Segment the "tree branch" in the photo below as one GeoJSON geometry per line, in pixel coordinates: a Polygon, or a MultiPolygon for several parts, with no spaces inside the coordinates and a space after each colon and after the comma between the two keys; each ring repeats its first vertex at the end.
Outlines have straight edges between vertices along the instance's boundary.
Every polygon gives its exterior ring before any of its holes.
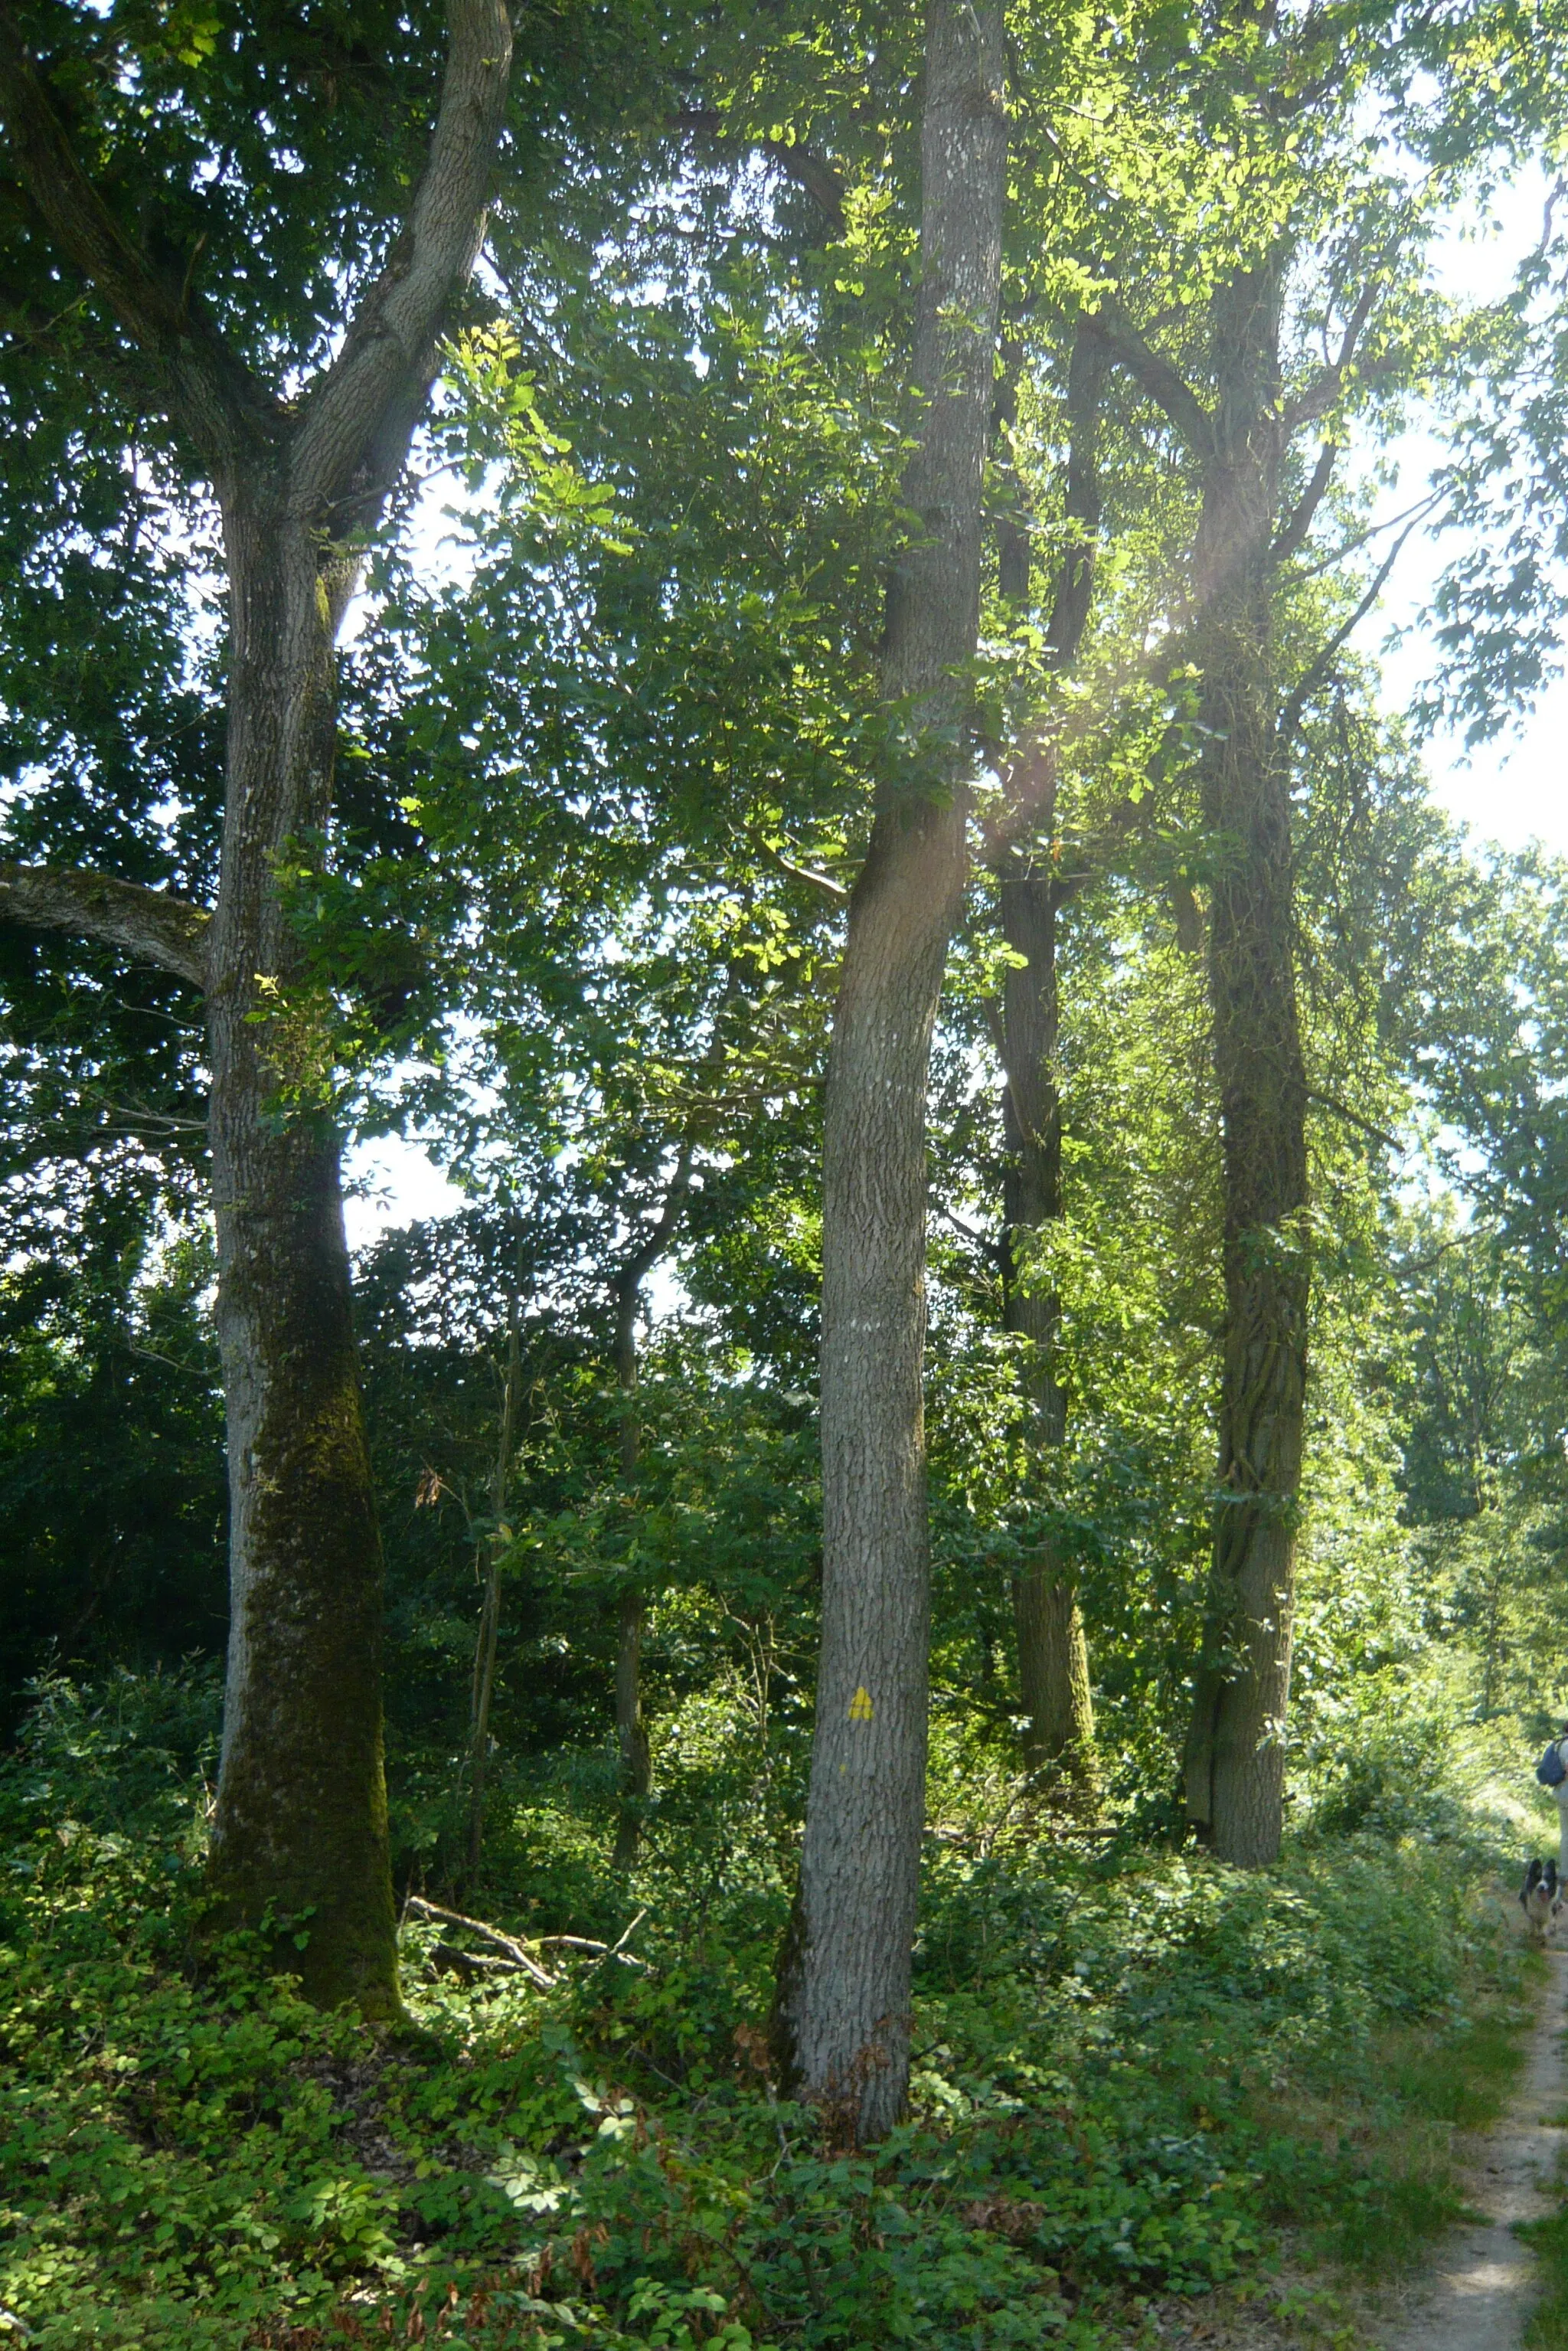
{"type": "Polygon", "coordinates": [[[1406,543],[1422,517],[1419,511],[1401,533],[1351,614],[1315,656],[1282,708],[1277,726],[1277,740],[1283,746],[1299,725],[1308,700],[1329,673],[1334,660],[1358,624],[1373,610],[1406,543]]]}
{"type": "Polygon", "coordinates": [[[836,234],[844,226],[844,191],[842,182],[831,166],[805,148],[789,141],[758,137],[731,130],[726,118],[717,110],[686,109],[674,117],[677,130],[710,139],[716,144],[744,147],[764,155],[810,197],[836,234]]]}
{"type": "Polygon", "coordinates": [[[512,1966],[523,1972],[542,1988],[553,1988],[556,1980],[534,1958],[523,1940],[493,1926],[410,1893],[405,1898],[404,1912],[455,1925],[476,1935],[496,1946],[512,1966]]]}
{"type": "Polygon", "coordinates": [[[611,1279],[611,1287],[620,1305],[633,1308],[643,1279],[663,1256],[675,1231],[690,1191],[696,1139],[693,1131],[694,1118],[681,1142],[677,1164],[666,1187],[659,1215],[653,1228],[643,1228],[643,1237],[611,1279]]]}
{"type": "Polygon", "coordinates": [[[174,895],[92,872],[0,863],[0,918],[32,928],[60,930],[114,945],[202,989],[206,984],[204,942],[210,917],[205,910],[174,895]]]}
{"type": "Polygon", "coordinates": [[[347,537],[373,515],[401,468],[436,371],[437,348],[453,296],[467,279],[482,242],[496,150],[504,118],[511,56],[511,28],[504,0],[449,0],[447,56],[436,122],[411,213],[383,270],[355,309],[338,357],[308,391],[302,404],[290,478],[295,497],[340,537],[347,537]]]}
{"type": "Polygon", "coordinates": [[[356,309],[337,358],[309,389],[295,420],[193,304],[187,286],[175,290],[152,269],[80,167],[6,1],[0,0],[0,114],[19,178],[58,247],[99,291],[157,376],[172,413],[197,444],[221,496],[232,496],[248,456],[293,440],[290,483],[297,507],[340,537],[372,517],[400,469],[435,371],[437,346],[453,293],[467,277],[482,239],[487,186],[504,114],[512,43],[505,0],[449,0],[447,57],[436,123],[410,215],[382,270],[356,309]]]}
{"type": "Polygon", "coordinates": [[[1411,1146],[1377,1126],[1333,1095],[1310,1087],[1305,1090],[1309,1100],[1330,1112],[1375,1140],[1382,1146],[1402,1156],[1408,1155],[1411,1146]]]}
{"type": "Polygon", "coordinates": [[[157,375],[172,413],[190,434],[220,486],[231,480],[246,444],[277,438],[286,419],[280,404],[191,299],[188,287],[174,291],[156,275],[78,163],[45,83],[34,66],[11,8],[0,4],[0,117],[19,180],[61,252],[94,285],[157,375]]]}
{"type": "Polygon", "coordinates": [[[1297,504],[1286,520],[1269,551],[1270,563],[1276,567],[1295,554],[1305,542],[1317,511],[1331,482],[1337,454],[1333,444],[1323,443],[1312,475],[1297,504]]]}
{"type": "Polygon", "coordinates": [[[1296,400],[1286,402],[1282,411],[1282,426],[1287,436],[1303,423],[1315,421],[1329,413],[1341,396],[1344,379],[1376,297],[1377,282],[1374,278],[1364,287],[1348,321],[1337,359],[1319,374],[1296,400]]]}
{"type": "Polygon", "coordinates": [[[1215,452],[1214,421],[1177,370],[1155,352],[1120,306],[1107,300],[1099,311],[1084,320],[1085,329],[1103,344],[1110,355],[1126,368],[1145,392],[1163,410],[1194,457],[1206,466],[1213,462],[1215,452]]]}
{"type": "Polygon", "coordinates": [[[828,874],[798,862],[788,856],[775,844],[764,839],[754,838],[752,843],[779,870],[790,878],[810,885],[836,904],[846,904],[851,893],[848,888],[828,874]]]}

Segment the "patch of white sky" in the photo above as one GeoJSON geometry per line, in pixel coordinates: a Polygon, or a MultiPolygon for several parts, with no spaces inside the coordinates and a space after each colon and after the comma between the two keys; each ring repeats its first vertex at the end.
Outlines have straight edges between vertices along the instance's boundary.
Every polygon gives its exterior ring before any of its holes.
{"type": "MultiPolygon", "coordinates": [[[[1568,856],[1568,795],[1564,791],[1564,742],[1568,736],[1568,678],[1549,683],[1535,704],[1490,741],[1468,750],[1461,735],[1441,731],[1427,737],[1421,753],[1432,797],[1481,841],[1515,852],[1533,841],[1568,856]]],[[[1443,234],[1433,254],[1434,277],[1440,290],[1459,301],[1479,302],[1499,298],[1540,239],[1549,184],[1543,172],[1528,169],[1486,201],[1461,211],[1443,234]]],[[[1423,525],[1410,534],[1378,606],[1361,625],[1357,641],[1380,660],[1387,707],[1396,711],[1412,707],[1436,670],[1437,653],[1427,610],[1436,579],[1457,548],[1454,536],[1423,525]]],[[[1426,496],[1444,453],[1432,419],[1416,413],[1396,440],[1358,453],[1368,470],[1376,464],[1388,476],[1376,508],[1382,517],[1406,512],[1426,496]]]]}

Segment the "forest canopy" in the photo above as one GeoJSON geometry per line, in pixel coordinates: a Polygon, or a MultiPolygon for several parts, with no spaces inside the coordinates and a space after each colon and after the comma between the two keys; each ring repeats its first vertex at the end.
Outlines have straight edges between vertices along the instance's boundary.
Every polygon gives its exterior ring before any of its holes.
{"type": "Polygon", "coordinates": [[[1215,2290],[1288,2221],[1351,2258],[1387,2150],[1292,2169],[1248,2102],[1292,2065],[1332,2104],[1385,2029],[1458,2032],[1513,1992],[1474,1890],[1538,1828],[1530,1765],[1568,1697],[1568,864],[1550,845],[1502,850],[1446,814],[1430,770],[1455,730],[1491,763],[1560,674],[1568,565],[1568,32],[1553,5],[1260,5],[684,6],[0,0],[0,1061],[1,1823],[18,1891],[0,1910],[0,2050],[29,2123],[0,2171],[17,2259],[0,2277],[0,2326],[52,2345],[320,2345],[444,2307],[475,2344],[1131,2343],[1133,2296],[1215,2290]],[[344,1189],[386,1137],[427,1155],[457,1207],[344,1224],[344,1189]],[[62,2021],[68,1995],[132,2054],[106,2091],[62,2021]],[[1396,596],[1430,657],[1406,701],[1378,658],[1396,596]],[[1477,292],[1453,256],[1490,225],[1499,266],[1477,292]]]}

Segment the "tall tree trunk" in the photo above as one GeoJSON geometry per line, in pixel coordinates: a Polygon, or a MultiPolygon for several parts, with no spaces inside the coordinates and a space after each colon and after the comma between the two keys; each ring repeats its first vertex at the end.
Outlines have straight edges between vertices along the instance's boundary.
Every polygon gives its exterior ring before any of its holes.
{"type": "MultiPolygon", "coordinates": [[[[646,1618],[646,1597],[640,1589],[627,1589],[618,1604],[615,1684],[618,1786],[613,1866],[628,1871],[636,1865],[643,1813],[652,1787],[651,1750],[642,1706],[641,1654],[646,1618]]],[[[640,1450],[640,1430],[637,1408],[638,1360],[636,1329],[644,1265],[639,1252],[617,1281],[616,1371],[620,1410],[619,1448],[622,1482],[629,1493],[636,1486],[640,1450]]]]}
{"type": "Polygon", "coordinates": [[[907,2095],[911,1961],[918,1893],[927,1730],[929,1582],[922,1395],[926,1215],[925,1112],[931,1033],[965,876],[967,669],[976,652],[979,611],[980,496],[993,399],[1006,151],[1000,10],[962,0],[931,0],[925,15],[922,261],[914,385],[926,405],[905,492],[925,529],[897,564],[888,596],[883,679],[888,699],[905,705],[920,772],[885,793],[853,895],[831,1043],[825,1109],[821,1416],[824,1499],[823,1612],[812,1762],[796,1913],[781,1959],[774,2035],[788,2076],[809,2095],[834,2106],[856,2139],[874,2139],[902,2114],[907,2095]]]}
{"type": "Polygon", "coordinates": [[[78,116],[29,55],[11,12],[0,5],[0,108],[12,162],[57,247],[114,316],[152,406],[176,423],[207,469],[223,517],[230,618],[226,793],[218,903],[213,914],[110,877],[21,870],[0,877],[0,901],[24,919],[115,940],[205,989],[211,1081],[210,1130],[231,1501],[231,1631],[223,1752],[210,1865],[215,1922],[256,1928],[268,1912],[298,1921],[308,1940],[277,1947],[315,1999],[387,2016],[399,2006],[382,1765],[380,1670],[382,1564],[357,1379],[336,1136],[309,1101],[309,1071],[298,1056],[299,1008],[275,1018],[297,964],[277,884],[277,859],[287,842],[325,824],[330,805],[336,718],[334,645],[365,536],[380,516],[427,398],[452,298],[466,280],[480,242],[509,73],[510,26],[502,0],[449,0],[447,58],[425,166],[383,267],[348,319],[334,358],[287,402],[263,381],[214,321],[195,280],[199,246],[178,294],[137,243],[120,207],[89,179],[63,126],[78,116]]]}
{"type": "Polygon", "coordinates": [[[1270,602],[1281,455],[1280,275],[1265,268],[1241,277],[1214,298],[1212,316],[1218,395],[1195,559],[1195,656],[1199,667],[1203,823],[1216,849],[1208,942],[1214,1050],[1222,1118],[1225,1305],[1218,1490],[1207,1619],[1184,1772],[1189,1817],[1220,1859],[1252,1867],[1275,1858],[1282,1832],[1283,1731],[1289,1698],[1296,1527],[1302,1449],[1308,1299],[1306,1092],[1295,984],[1292,851],[1288,763],[1275,726],[1277,698],[1270,602]]]}
{"type": "MultiPolygon", "coordinates": [[[[1008,945],[1022,961],[1009,968],[1004,986],[1002,1034],[1005,1069],[1004,1325],[1026,1343],[1022,1373],[1030,1452],[1037,1467],[1065,1440],[1065,1396],[1055,1370],[1060,1301],[1027,1276],[1028,1249],[1030,1238],[1061,1215],[1061,1102],[1053,1071],[1058,1038],[1056,962],[1057,884],[1052,874],[1027,869],[1005,878],[999,891],[1002,931],[1008,945]]],[[[1093,1724],[1087,1647],[1074,1578],[1048,1542],[1022,1565],[1014,1588],[1020,1698],[1028,1723],[1024,1752],[1031,1766],[1062,1769],[1088,1796],[1093,1791],[1093,1724]]]]}
{"type": "Polygon", "coordinates": [[[287,985],[297,963],[274,876],[274,861],[289,840],[327,821],[336,736],[333,643],[347,579],[323,580],[319,548],[278,494],[247,496],[227,519],[232,631],[227,811],[219,896],[209,944],[210,1130],[218,1268],[217,1329],[225,1381],[231,1510],[231,1615],[224,1738],[209,1872],[219,1919],[253,1924],[269,1907],[309,1936],[298,1966],[311,1994],[328,2004],[352,1998],[370,2014],[390,2013],[397,2002],[381,1718],[382,1561],[358,1384],[336,1135],[309,1104],[278,1113],[277,1099],[306,1074],[289,1066],[287,1024],[267,1019],[270,985],[287,985]]]}

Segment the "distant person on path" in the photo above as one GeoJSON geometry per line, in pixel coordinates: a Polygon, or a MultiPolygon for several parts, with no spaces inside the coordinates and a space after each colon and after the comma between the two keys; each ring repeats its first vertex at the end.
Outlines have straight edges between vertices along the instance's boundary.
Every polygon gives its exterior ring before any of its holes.
{"type": "Polygon", "coordinates": [[[1546,1751],[1537,1768],[1537,1778],[1552,1788],[1559,1809],[1560,1831],[1558,1870],[1560,1878],[1568,1879],[1568,1721],[1561,1724],[1557,1740],[1546,1751]]]}

